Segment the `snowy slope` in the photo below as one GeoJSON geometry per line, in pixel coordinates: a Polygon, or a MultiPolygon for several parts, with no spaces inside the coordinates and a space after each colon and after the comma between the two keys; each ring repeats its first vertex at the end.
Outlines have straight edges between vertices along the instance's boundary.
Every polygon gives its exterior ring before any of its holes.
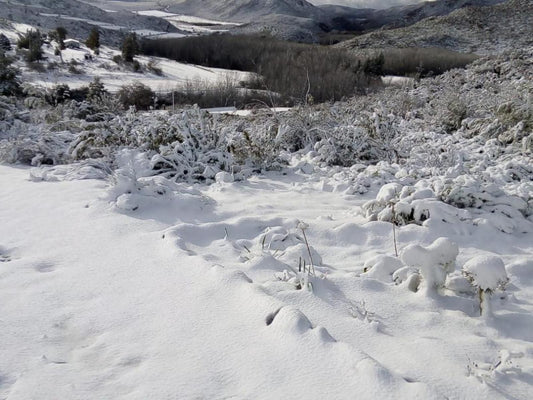
{"type": "MultiPolygon", "coordinates": [[[[25,79],[38,86],[50,87],[60,84],[67,84],[72,88],[87,86],[96,76],[100,77],[107,90],[114,93],[123,85],[135,81],[140,82],[150,87],[157,92],[168,92],[177,88],[182,88],[188,83],[197,83],[201,86],[214,84],[230,79],[236,82],[245,80],[248,74],[244,72],[205,67],[181,63],[166,59],[141,56],[135,58],[145,66],[151,61],[156,63],[163,73],[161,76],[150,72],[138,73],[120,67],[112,61],[112,56],[120,54],[118,50],[105,47],[102,48],[99,56],[95,56],[89,61],[84,60],[84,55],[88,53],[88,49],[83,48],[79,50],[68,49],[63,52],[63,60],[68,65],[73,59],[79,63],[80,74],[72,74],[67,70],[59,69],[44,73],[35,72],[23,67],[25,79]]],[[[48,56],[49,60],[56,60],[59,64],[60,58],[50,53],[48,56]]]]}
{"type": "Polygon", "coordinates": [[[0,24],[6,21],[29,24],[38,27],[42,31],[52,30],[59,26],[66,27],[70,37],[82,40],[86,39],[90,31],[96,26],[100,27],[101,42],[108,45],[116,45],[120,43],[123,37],[123,31],[144,30],[174,33],[178,31],[173,25],[163,19],[150,16],[138,15],[127,11],[113,12],[107,12],[95,6],[89,2],[84,2],[76,0],[30,0],[12,1],[0,0],[0,24]]]}
{"type": "Polygon", "coordinates": [[[507,50],[523,48],[532,45],[533,30],[531,20],[533,13],[533,3],[529,0],[510,0],[503,3],[491,6],[481,7],[468,7],[457,10],[445,16],[427,18],[413,25],[403,28],[372,32],[339,44],[339,47],[349,49],[395,47],[439,47],[462,52],[473,52],[481,54],[493,54],[507,50]]]}
{"type": "MultiPolygon", "coordinates": [[[[153,57],[137,56],[136,58],[145,68],[143,73],[134,72],[128,67],[120,66],[113,61],[113,57],[122,53],[117,49],[106,46],[101,47],[100,54],[96,55],[81,42],[79,49],[69,49],[63,50],[61,56],[54,54],[55,45],[42,45],[45,61],[41,62],[46,72],[31,70],[21,59],[15,64],[22,70],[24,82],[45,87],[50,87],[60,84],[67,84],[71,88],[77,88],[88,85],[97,75],[110,92],[116,92],[122,85],[137,81],[143,83],[157,92],[168,92],[177,88],[182,88],[187,84],[193,83],[202,86],[207,86],[230,80],[236,83],[247,79],[250,74],[239,71],[211,68],[176,62],[168,59],[153,57]],[[145,67],[151,62],[162,70],[162,75],[155,74],[145,67]],[[68,67],[74,62],[77,73],[73,73],[68,67]],[[85,59],[89,54],[92,59],[85,59]],[[50,64],[56,66],[50,69],[50,64]]],[[[24,33],[29,30],[36,30],[33,25],[10,23],[0,26],[0,32],[6,35],[14,45],[20,34],[24,33]]],[[[136,32],[140,35],[144,32],[136,32]]]]}

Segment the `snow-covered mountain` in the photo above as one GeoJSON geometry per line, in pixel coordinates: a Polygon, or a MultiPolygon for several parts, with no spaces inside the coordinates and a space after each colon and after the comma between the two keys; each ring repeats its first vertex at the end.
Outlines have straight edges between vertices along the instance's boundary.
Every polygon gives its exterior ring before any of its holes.
{"type": "Polygon", "coordinates": [[[166,20],[149,16],[138,15],[127,11],[108,12],[96,6],[77,0],[20,0],[16,2],[0,0],[0,20],[26,24],[38,27],[45,31],[61,26],[66,27],[70,37],[85,39],[92,28],[96,26],[100,29],[102,42],[110,44],[117,44],[122,39],[122,31],[137,30],[160,32],[178,32],[176,28],[166,20]]]}
{"type": "Polygon", "coordinates": [[[390,30],[382,30],[359,36],[351,40],[337,45],[342,48],[353,49],[392,47],[441,47],[457,51],[472,52],[483,54],[500,52],[503,50],[531,46],[533,42],[533,26],[530,19],[533,14],[533,3],[529,0],[510,0],[504,3],[485,7],[467,7],[457,10],[446,16],[426,18],[415,24],[403,28],[390,30]]]}
{"type": "Polygon", "coordinates": [[[331,19],[331,24],[335,29],[365,31],[385,27],[389,28],[400,27],[411,25],[425,18],[436,16],[443,16],[463,7],[478,6],[487,6],[497,4],[505,0],[437,0],[435,1],[428,1],[419,3],[392,7],[384,9],[355,9],[351,7],[344,7],[336,5],[324,5],[320,7],[331,19]]]}
{"type": "Polygon", "coordinates": [[[164,2],[113,2],[106,0],[99,0],[95,3],[100,7],[117,8],[119,3],[123,8],[136,9],[142,5],[162,9],[166,12],[191,15],[200,17],[250,23],[257,27],[249,26],[246,31],[270,29],[276,33],[283,32],[300,31],[310,35],[333,30],[346,31],[363,31],[379,28],[383,26],[398,27],[415,23],[426,17],[446,15],[455,10],[467,6],[483,6],[499,3],[504,0],[440,0],[421,2],[414,0],[409,0],[393,7],[387,7],[387,3],[372,1],[340,1],[270,0],[168,0],[164,2]]]}
{"type": "Polygon", "coordinates": [[[213,17],[239,21],[251,21],[258,17],[274,14],[288,15],[297,17],[310,18],[319,18],[323,17],[323,13],[319,8],[304,0],[200,0],[187,0],[181,3],[171,5],[165,9],[171,12],[176,12],[212,18],[213,17]]]}

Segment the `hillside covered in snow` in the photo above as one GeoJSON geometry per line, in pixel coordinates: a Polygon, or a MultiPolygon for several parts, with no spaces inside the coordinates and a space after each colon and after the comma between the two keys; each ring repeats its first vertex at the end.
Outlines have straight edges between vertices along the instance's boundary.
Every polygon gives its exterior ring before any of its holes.
{"type": "Polygon", "coordinates": [[[528,0],[510,0],[503,3],[484,7],[464,7],[445,16],[427,18],[411,26],[390,30],[372,32],[342,43],[338,46],[347,49],[405,47],[436,47],[465,52],[473,52],[481,54],[493,54],[509,48],[514,48],[518,49],[532,45],[533,29],[530,18],[533,14],[533,3],[528,0]]]}

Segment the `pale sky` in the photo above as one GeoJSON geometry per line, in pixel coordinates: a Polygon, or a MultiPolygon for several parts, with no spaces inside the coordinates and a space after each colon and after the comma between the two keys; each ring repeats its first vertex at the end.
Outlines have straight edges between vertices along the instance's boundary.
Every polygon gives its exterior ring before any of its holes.
{"type": "Polygon", "coordinates": [[[424,1],[422,0],[306,0],[315,5],[328,4],[334,4],[341,5],[350,6],[358,8],[374,8],[379,9],[399,5],[413,4],[424,1]]]}

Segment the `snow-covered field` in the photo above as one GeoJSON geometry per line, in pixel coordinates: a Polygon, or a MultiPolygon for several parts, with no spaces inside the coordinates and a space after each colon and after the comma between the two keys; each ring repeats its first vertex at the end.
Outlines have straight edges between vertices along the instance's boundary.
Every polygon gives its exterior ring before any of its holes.
{"type": "MultiPolygon", "coordinates": [[[[140,56],[136,56],[136,60],[144,67],[143,73],[135,72],[129,68],[118,65],[113,61],[113,57],[121,54],[119,49],[104,46],[100,47],[100,54],[96,55],[80,41],[80,49],[70,48],[63,50],[61,56],[54,54],[55,45],[43,45],[44,60],[41,63],[46,72],[31,70],[21,59],[15,64],[22,70],[24,82],[47,88],[66,83],[71,89],[86,86],[98,75],[108,91],[116,92],[124,85],[133,82],[140,82],[149,87],[154,91],[166,93],[176,89],[183,89],[186,85],[190,84],[200,87],[207,87],[231,80],[236,84],[241,81],[246,81],[250,75],[246,72],[200,66],[178,62],[164,58],[140,56]],[[145,67],[149,62],[161,70],[162,74],[157,74],[145,67]],[[69,69],[71,63],[75,63],[75,72],[69,69]],[[54,68],[49,67],[50,63],[55,64],[54,68]],[[85,58],[90,55],[90,60],[85,58]]],[[[5,34],[14,45],[18,39],[19,34],[23,34],[30,30],[37,30],[33,25],[10,23],[0,26],[0,33],[5,34]]],[[[140,36],[180,37],[185,35],[178,33],[135,31],[140,36]]]]}
{"type": "Polygon", "coordinates": [[[163,58],[140,56],[135,57],[144,66],[151,62],[163,71],[161,75],[148,71],[141,73],[132,71],[118,65],[112,60],[113,56],[121,54],[119,50],[103,46],[100,50],[100,55],[96,56],[82,44],[80,49],[66,49],[61,54],[65,65],[61,66],[61,58],[55,55],[52,47],[46,48],[45,53],[48,61],[56,62],[60,66],[45,73],[30,70],[22,63],[20,64],[25,81],[43,87],[51,87],[61,84],[68,84],[70,88],[77,88],[88,85],[98,75],[109,92],[116,92],[124,85],[133,82],[140,82],[149,87],[156,92],[168,92],[174,89],[182,88],[191,83],[200,85],[212,85],[230,79],[235,82],[246,80],[250,74],[244,72],[206,67],[182,63],[163,58]],[[76,68],[80,73],[73,73],[69,71],[68,67],[73,60],[77,63],[76,68]],[[85,60],[86,54],[91,54],[92,60],[85,60]]]}
{"type": "Polygon", "coordinates": [[[459,245],[459,254],[449,278],[459,288],[411,292],[407,283],[395,284],[391,274],[403,263],[394,257],[393,225],[385,222],[368,222],[361,214],[361,206],[376,194],[350,195],[328,189],[327,178],[318,173],[307,175],[296,168],[287,175],[273,173],[240,182],[193,186],[160,181],[158,187],[167,189],[166,195],[133,194],[136,207],[114,200],[117,192],[99,180],[37,181],[42,172],[3,165],[0,169],[0,253],[0,341],[3,355],[0,359],[0,397],[8,399],[181,398],[334,398],[461,399],[466,398],[527,399],[533,383],[533,304],[533,234],[507,234],[487,226],[472,227],[468,221],[458,224],[407,225],[396,229],[398,251],[414,244],[427,245],[443,235],[459,245]],[[479,317],[479,301],[459,272],[464,263],[478,254],[496,254],[504,260],[510,281],[506,291],[492,295],[493,317],[479,317]],[[301,223],[310,246],[315,274],[298,274],[299,258],[309,260],[301,223]]]}
{"type": "Polygon", "coordinates": [[[190,33],[191,34],[203,34],[227,31],[230,27],[239,26],[239,23],[219,21],[215,20],[202,18],[188,15],[175,14],[157,10],[146,10],[142,11],[138,11],[137,14],[147,16],[151,16],[165,19],[181,31],[190,33]]]}

